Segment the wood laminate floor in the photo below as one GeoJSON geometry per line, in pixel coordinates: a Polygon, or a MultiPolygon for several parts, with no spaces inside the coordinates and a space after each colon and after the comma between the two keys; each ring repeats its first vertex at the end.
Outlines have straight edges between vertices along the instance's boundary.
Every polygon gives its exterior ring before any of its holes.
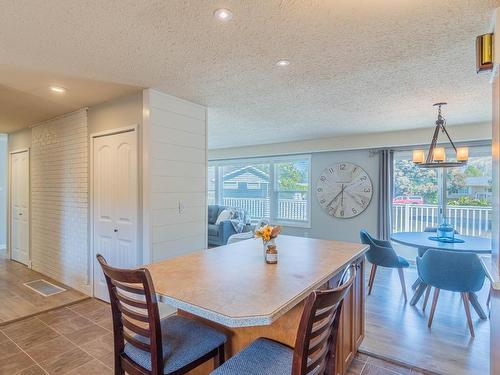
{"type": "MultiPolygon", "coordinates": [[[[459,293],[441,291],[437,306],[433,324],[431,330],[427,326],[430,309],[432,294],[425,312],[422,311],[423,297],[414,308],[404,301],[397,271],[379,267],[371,296],[367,296],[366,305],[366,335],[360,350],[377,356],[424,369],[432,373],[451,375],[489,375],[490,333],[489,320],[481,320],[473,310],[472,315],[476,337],[472,338],[468,331],[465,313],[459,293]]],[[[411,286],[417,276],[415,267],[405,270],[405,275],[409,301],[413,293],[411,286]]],[[[486,301],[490,284],[486,281],[479,295],[479,300],[488,315],[486,301]]],[[[367,266],[366,279],[371,271],[367,266]]]]}
{"type": "Polygon", "coordinates": [[[32,270],[21,264],[7,259],[5,250],[0,250],[0,325],[39,313],[80,301],[89,298],[81,293],[65,286],[32,270]],[[52,283],[61,286],[67,290],[54,296],[45,297],[22,284],[37,279],[44,279],[52,283]]]}

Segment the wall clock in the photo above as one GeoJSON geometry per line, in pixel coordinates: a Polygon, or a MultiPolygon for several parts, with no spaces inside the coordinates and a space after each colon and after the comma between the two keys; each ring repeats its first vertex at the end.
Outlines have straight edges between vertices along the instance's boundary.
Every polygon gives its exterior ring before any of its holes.
{"type": "Polygon", "coordinates": [[[360,214],[369,206],[373,193],[372,183],[366,171],[357,165],[346,162],[341,162],[324,169],[321,173],[316,185],[316,192],[318,201],[321,207],[329,214],[335,217],[345,219],[354,217],[360,214]]]}

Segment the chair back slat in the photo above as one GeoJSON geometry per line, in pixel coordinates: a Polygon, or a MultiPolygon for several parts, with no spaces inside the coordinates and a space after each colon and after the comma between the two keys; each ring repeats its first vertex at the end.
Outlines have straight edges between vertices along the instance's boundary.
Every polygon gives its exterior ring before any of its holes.
{"type": "Polygon", "coordinates": [[[356,267],[352,264],[345,271],[341,277],[338,287],[328,290],[319,290],[312,292],[306,301],[300,323],[294,351],[292,370],[292,375],[320,375],[324,374],[335,375],[337,339],[343,300],[353,283],[356,276],[356,267]]]}
{"type": "Polygon", "coordinates": [[[121,293],[117,290],[116,296],[119,301],[126,305],[132,306],[139,309],[147,310],[147,305],[148,304],[143,301],[130,298],[125,295],[121,293]]]}
{"type": "Polygon", "coordinates": [[[97,255],[97,259],[101,266],[107,283],[113,317],[113,326],[115,350],[115,368],[127,369],[132,363],[124,352],[125,344],[127,343],[139,349],[151,353],[151,375],[163,374],[163,363],[162,340],[158,304],[153,284],[148,270],[143,268],[139,269],[120,269],[109,266],[106,261],[101,255],[97,255]]]}
{"type": "Polygon", "coordinates": [[[125,328],[133,332],[146,338],[150,338],[150,330],[146,328],[140,327],[141,326],[135,324],[122,316],[122,323],[125,328]]]}
{"type": "Polygon", "coordinates": [[[130,309],[123,304],[120,304],[118,308],[121,313],[126,316],[134,320],[140,321],[142,322],[149,323],[149,316],[147,315],[136,312],[130,309]]]}
{"type": "Polygon", "coordinates": [[[332,311],[333,307],[328,308],[319,310],[318,310],[313,318],[313,321],[314,323],[319,322],[330,316],[331,316],[332,311]]]}
{"type": "Polygon", "coordinates": [[[334,321],[334,317],[330,316],[317,323],[312,325],[312,327],[310,331],[309,339],[311,340],[317,338],[317,337],[322,335],[324,332],[329,331],[334,321]]]}
{"type": "MultiPolygon", "coordinates": [[[[135,294],[144,295],[145,293],[144,289],[130,285],[125,284],[112,279],[111,281],[114,286],[127,292],[135,294]]],[[[130,271],[128,270],[122,270],[125,271],[130,271]]],[[[133,284],[137,284],[139,283],[135,283],[133,284]]]]}
{"type": "Polygon", "coordinates": [[[150,345],[139,340],[133,337],[125,331],[123,333],[125,340],[134,346],[142,350],[149,352],[151,351],[151,347],[150,345]]]}
{"type": "Polygon", "coordinates": [[[329,350],[328,345],[324,345],[318,350],[317,350],[311,354],[310,355],[307,365],[306,369],[306,373],[308,374],[312,372],[320,366],[324,365],[326,354],[327,356],[328,350],[329,350]]]}
{"type": "Polygon", "coordinates": [[[311,339],[311,341],[309,351],[310,353],[314,353],[323,348],[327,346],[325,344],[327,340],[329,340],[330,333],[328,331],[327,333],[323,335],[313,343],[311,339]]]}

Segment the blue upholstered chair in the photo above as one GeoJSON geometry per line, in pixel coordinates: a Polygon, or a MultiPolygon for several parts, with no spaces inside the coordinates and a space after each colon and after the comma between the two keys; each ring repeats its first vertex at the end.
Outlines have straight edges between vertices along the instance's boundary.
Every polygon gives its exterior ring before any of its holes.
{"type": "MultiPolygon", "coordinates": [[[[429,317],[428,326],[431,327],[439,295],[441,289],[454,292],[460,292],[464,306],[471,336],[474,336],[474,331],[471,316],[469,303],[478,303],[474,293],[482,290],[486,275],[479,258],[476,254],[464,252],[428,249],[422,257],[417,257],[417,267],[419,276],[422,281],[429,286],[435,288],[431,310],[429,317]]],[[[426,304],[429,292],[427,293],[424,305],[426,304]]]]}
{"type": "Polygon", "coordinates": [[[360,238],[362,243],[370,246],[370,249],[367,251],[366,256],[367,260],[372,264],[372,267],[368,285],[369,289],[368,294],[370,295],[372,290],[375,277],[378,266],[398,269],[398,272],[405,301],[407,301],[406,285],[405,284],[403,269],[409,267],[408,261],[404,258],[397,255],[390,241],[386,241],[374,239],[365,229],[360,231],[360,238]]]}
{"type": "MultiPolygon", "coordinates": [[[[423,231],[423,232],[430,233],[437,233],[437,231],[438,227],[426,227],[423,231]]],[[[427,247],[420,247],[418,248],[417,249],[419,258],[420,256],[421,258],[428,249],[427,247]]],[[[412,284],[412,289],[417,289],[421,283],[421,282],[420,278],[416,278],[418,279],[412,284]]],[[[424,310],[427,303],[428,296],[429,294],[430,288],[428,288],[426,294],[426,299],[424,303],[424,310]]],[[[455,234],[459,234],[459,233],[455,228],[454,232],[455,234]]],[[[415,303],[419,301],[417,300],[420,299],[420,295],[415,301],[415,303]]],[[[419,292],[417,291],[417,293],[421,293],[419,292]]]]}
{"type": "Polygon", "coordinates": [[[226,245],[229,237],[237,233],[231,221],[232,220],[225,220],[216,225],[217,220],[220,214],[224,210],[229,209],[229,207],[222,206],[216,205],[208,205],[208,246],[219,246],[226,245]]]}

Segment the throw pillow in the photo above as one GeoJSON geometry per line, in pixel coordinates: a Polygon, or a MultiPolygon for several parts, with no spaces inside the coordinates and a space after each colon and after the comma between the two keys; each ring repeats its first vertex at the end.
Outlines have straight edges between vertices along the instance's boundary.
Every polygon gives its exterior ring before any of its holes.
{"type": "Polygon", "coordinates": [[[232,215],[232,211],[228,210],[223,210],[219,215],[216,221],[215,225],[219,225],[222,222],[228,220],[230,220],[232,215]]]}

